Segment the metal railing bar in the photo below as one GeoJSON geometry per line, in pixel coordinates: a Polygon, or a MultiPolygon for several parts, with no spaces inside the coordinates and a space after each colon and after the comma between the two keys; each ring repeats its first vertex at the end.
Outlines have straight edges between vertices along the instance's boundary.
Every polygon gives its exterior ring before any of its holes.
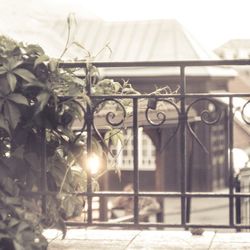
{"type": "MultiPolygon", "coordinates": [[[[97,192],[90,192],[92,193],[85,192],[81,192],[63,193],[66,195],[86,196],[99,197],[104,197],[111,196],[109,197],[125,196],[131,196],[145,197],[149,196],[156,197],[164,197],[168,198],[174,197],[178,198],[182,196],[183,195],[179,192],[138,192],[137,196],[133,193],[129,192],[122,192],[104,191],[101,191],[97,192]]],[[[229,193],[199,192],[186,192],[185,195],[187,197],[204,198],[202,197],[217,198],[229,198],[230,194],[229,193]]],[[[38,192],[20,192],[24,195],[35,196],[47,195],[45,196],[55,196],[59,193],[57,192],[42,192],[36,191],[38,192]]],[[[250,198],[250,193],[244,193],[246,192],[242,193],[235,193],[231,196],[234,197],[241,197],[250,198]]]]}
{"type": "Polygon", "coordinates": [[[228,125],[228,141],[229,157],[228,161],[229,165],[229,223],[232,227],[234,224],[234,181],[234,176],[233,161],[232,157],[233,157],[232,151],[234,143],[233,140],[233,101],[231,96],[229,99],[229,104],[228,108],[229,108],[228,125]]]}
{"type": "Polygon", "coordinates": [[[41,179],[40,185],[41,191],[42,189],[41,195],[42,203],[41,208],[42,206],[42,212],[46,217],[47,209],[47,198],[46,194],[47,190],[47,162],[46,143],[46,128],[44,127],[40,129],[40,140],[41,138],[40,151],[41,155],[40,156],[41,174],[40,181],[41,179]]]}
{"type": "MultiPolygon", "coordinates": [[[[222,92],[218,93],[187,93],[186,92],[185,97],[198,97],[196,98],[209,97],[213,98],[220,97],[249,97],[250,95],[250,93],[233,93],[225,92],[222,92]]],[[[135,99],[152,98],[152,95],[148,94],[134,95],[129,95],[125,94],[127,95],[92,95],[91,98],[96,99],[103,99],[109,97],[109,98],[126,99],[135,99]]],[[[156,94],[158,95],[154,95],[154,98],[172,98],[170,97],[180,98],[184,95],[180,94],[170,94],[162,95],[156,94]]]]}
{"type": "Polygon", "coordinates": [[[138,99],[133,99],[133,155],[134,173],[133,177],[134,191],[134,223],[137,225],[139,222],[139,200],[138,196],[139,190],[139,151],[138,146],[139,148],[139,140],[138,131],[139,127],[138,122],[138,99]]]}
{"type": "MultiPolygon", "coordinates": [[[[92,227],[129,227],[134,228],[135,224],[131,222],[123,223],[119,223],[99,222],[93,222],[91,225],[87,223],[81,222],[71,222],[69,221],[65,223],[68,226],[86,226],[91,228],[92,227]]],[[[208,224],[188,223],[185,225],[189,228],[208,228],[235,229],[239,228],[244,229],[250,229],[250,225],[234,225],[233,227],[227,224],[220,224],[222,225],[216,224],[208,224]]],[[[138,229],[139,228],[151,227],[162,228],[183,228],[184,225],[180,224],[176,224],[158,223],[151,223],[141,222],[136,225],[138,229]]]]}
{"type": "Polygon", "coordinates": [[[186,127],[186,101],[185,97],[186,89],[186,84],[185,67],[181,65],[180,69],[181,81],[180,87],[181,97],[180,109],[181,117],[183,120],[180,125],[180,143],[181,161],[181,177],[180,181],[181,181],[180,185],[182,197],[181,195],[181,222],[184,226],[186,223],[186,194],[186,182],[187,158],[187,148],[186,127]]]}
{"type": "Polygon", "coordinates": [[[59,67],[64,68],[71,68],[75,67],[78,68],[82,68],[86,66],[86,64],[90,63],[95,66],[99,68],[104,68],[131,67],[183,67],[181,66],[187,67],[191,67],[212,66],[220,66],[241,65],[250,65],[250,60],[248,59],[241,59],[239,60],[190,60],[168,61],[148,61],[132,62],[134,61],[126,62],[89,62],[85,61],[73,62],[63,62],[59,63],[59,67]]]}
{"type": "MultiPolygon", "coordinates": [[[[86,122],[87,132],[87,155],[91,155],[92,151],[92,128],[93,120],[92,113],[92,109],[90,104],[87,104],[86,122]]],[[[89,169],[86,169],[87,175],[87,194],[88,192],[87,199],[87,203],[88,207],[87,212],[88,216],[87,217],[88,223],[92,223],[92,194],[91,196],[92,190],[92,179],[91,174],[89,169]]],[[[88,69],[86,66],[86,89],[88,96],[91,96],[91,84],[92,86],[91,80],[91,76],[89,72],[88,73],[88,69]]]]}

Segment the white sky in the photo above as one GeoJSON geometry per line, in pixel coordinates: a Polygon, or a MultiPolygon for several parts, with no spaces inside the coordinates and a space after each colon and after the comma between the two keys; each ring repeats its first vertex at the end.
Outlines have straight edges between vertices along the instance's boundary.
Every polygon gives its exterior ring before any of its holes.
{"type": "Polygon", "coordinates": [[[73,11],[76,15],[76,18],[82,16],[90,16],[94,15],[110,21],[136,20],[141,19],[176,19],[193,34],[196,39],[206,48],[213,49],[221,45],[231,39],[240,38],[246,38],[250,39],[250,0],[21,0],[0,0],[1,15],[0,18],[0,32],[11,30],[19,22],[27,23],[32,27],[32,23],[37,21],[28,19],[36,15],[43,18],[47,16],[55,18],[62,17],[66,19],[68,14],[73,11]]]}

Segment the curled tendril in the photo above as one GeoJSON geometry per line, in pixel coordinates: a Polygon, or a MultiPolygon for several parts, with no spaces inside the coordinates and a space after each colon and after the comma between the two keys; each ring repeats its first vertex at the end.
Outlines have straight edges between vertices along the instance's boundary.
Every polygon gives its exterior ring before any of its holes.
{"type": "Polygon", "coordinates": [[[247,125],[250,125],[250,110],[249,112],[250,108],[247,106],[250,104],[250,100],[248,100],[243,106],[241,112],[241,114],[242,118],[247,125]]]}
{"type": "MultiPolygon", "coordinates": [[[[216,101],[205,97],[201,98],[200,98],[194,101],[190,104],[189,105],[186,112],[188,117],[188,114],[194,105],[198,103],[198,102],[205,101],[209,102],[212,108],[211,110],[207,109],[201,111],[200,116],[202,122],[208,125],[214,125],[219,122],[222,112],[218,107],[218,105],[216,101]],[[210,117],[210,121],[209,119],[210,117]]],[[[192,128],[190,122],[187,122],[187,127],[189,131],[198,143],[203,149],[207,154],[208,152],[208,151],[204,145],[202,143],[192,128]]]]}

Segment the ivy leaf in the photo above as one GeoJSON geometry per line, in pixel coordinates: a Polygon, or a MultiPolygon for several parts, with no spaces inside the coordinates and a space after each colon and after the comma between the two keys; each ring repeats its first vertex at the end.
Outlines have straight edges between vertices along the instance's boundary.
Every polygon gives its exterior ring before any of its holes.
{"type": "Polygon", "coordinates": [[[25,154],[25,158],[29,164],[32,169],[32,170],[40,172],[39,171],[39,166],[40,168],[38,156],[34,153],[30,152],[30,153],[25,154]]]}
{"type": "Polygon", "coordinates": [[[7,96],[11,91],[9,83],[7,79],[6,74],[5,76],[1,76],[0,79],[0,88],[1,98],[7,96]]]}
{"type": "Polygon", "coordinates": [[[1,66],[0,69],[0,75],[7,73],[7,71],[5,67],[1,66]]]}
{"type": "Polygon", "coordinates": [[[26,69],[20,68],[16,69],[12,72],[15,74],[19,76],[28,82],[31,82],[35,80],[36,79],[35,75],[31,73],[31,72],[26,69]]]}
{"type": "Polygon", "coordinates": [[[17,148],[16,149],[11,155],[16,158],[21,159],[23,159],[24,151],[24,145],[22,145],[17,148]]]}
{"type": "Polygon", "coordinates": [[[1,110],[3,105],[5,101],[4,97],[1,95],[1,92],[0,94],[0,110],[1,110]]]}
{"type": "Polygon", "coordinates": [[[17,81],[16,76],[12,73],[8,72],[7,75],[7,80],[9,84],[11,91],[14,91],[16,87],[16,83],[17,81]]]}
{"type": "Polygon", "coordinates": [[[122,143],[124,139],[124,136],[121,130],[119,129],[112,129],[108,131],[105,134],[104,139],[106,144],[109,145],[110,139],[112,143],[115,147],[118,143],[119,140],[122,143]]]}
{"type": "Polygon", "coordinates": [[[18,94],[13,94],[9,96],[8,99],[9,100],[15,103],[19,104],[28,105],[28,101],[27,101],[26,97],[22,96],[24,95],[18,94]]]}
{"type": "Polygon", "coordinates": [[[114,90],[116,93],[120,91],[119,90],[123,89],[122,88],[121,84],[118,82],[114,82],[113,84],[114,90]]]}
{"type": "Polygon", "coordinates": [[[13,249],[18,250],[24,250],[25,249],[22,244],[19,243],[18,240],[13,240],[13,243],[15,248],[13,249]]]}
{"type": "Polygon", "coordinates": [[[4,113],[5,119],[9,122],[9,126],[13,129],[15,129],[20,120],[20,116],[21,116],[20,112],[16,105],[17,104],[11,103],[13,102],[6,101],[4,105],[3,111],[4,113]]]}
{"type": "Polygon", "coordinates": [[[50,97],[50,93],[46,91],[44,91],[40,93],[37,97],[38,102],[34,115],[36,115],[41,112],[44,108],[46,104],[47,104],[50,97]]]}
{"type": "Polygon", "coordinates": [[[43,55],[44,53],[44,51],[39,45],[31,44],[27,46],[26,49],[26,53],[30,55],[33,54],[39,55],[43,55]]]}
{"type": "Polygon", "coordinates": [[[9,61],[5,64],[4,65],[7,69],[9,72],[13,71],[13,70],[23,63],[24,62],[19,60],[15,57],[11,57],[6,60],[9,61]]]}
{"type": "Polygon", "coordinates": [[[0,116],[0,128],[4,129],[9,135],[10,133],[9,126],[7,121],[3,115],[1,113],[0,116]]]}
{"type": "Polygon", "coordinates": [[[93,152],[94,152],[98,155],[101,156],[103,152],[103,151],[102,147],[100,143],[97,139],[93,137],[92,140],[92,146],[91,144],[92,148],[93,152]]]}
{"type": "Polygon", "coordinates": [[[22,220],[19,224],[17,229],[18,233],[22,233],[21,232],[26,230],[30,228],[29,224],[27,222],[23,221],[22,220]]]}
{"type": "Polygon", "coordinates": [[[58,66],[58,60],[52,59],[50,60],[48,65],[51,72],[55,72],[58,66]]]}
{"type": "Polygon", "coordinates": [[[0,184],[4,190],[10,194],[12,196],[16,196],[18,195],[20,190],[19,189],[18,187],[11,178],[7,177],[7,178],[2,179],[0,184]]]}
{"type": "Polygon", "coordinates": [[[17,219],[12,217],[8,224],[8,226],[9,228],[14,227],[15,227],[21,222],[17,219]]]}
{"type": "Polygon", "coordinates": [[[34,68],[39,64],[41,63],[49,60],[49,57],[46,55],[44,54],[40,56],[35,60],[34,64],[34,68]]]}

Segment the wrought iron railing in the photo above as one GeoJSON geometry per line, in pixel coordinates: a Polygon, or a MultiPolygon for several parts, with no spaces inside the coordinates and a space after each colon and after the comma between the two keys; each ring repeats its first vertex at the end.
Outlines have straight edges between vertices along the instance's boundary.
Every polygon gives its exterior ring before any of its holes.
{"type": "MultiPolygon", "coordinates": [[[[111,126],[118,128],[124,125],[125,111],[121,100],[126,99],[131,101],[132,112],[130,114],[130,119],[126,126],[131,128],[133,132],[133,185],[134,189],[132,192],[120,191],[92,191],[92,185],[91,174],[89,174],[87,179],[88,183],[86,192],[77,194],[87,197],[87,216],[86,221],[77,222],[69,221],[66,223],[71,226],[101,226],[110,227],[114,226],[135,228],[146,227],[151,227],[164,228],[168,227],[181,228],[197,227],[210,228],[220,228],[249,229],[250,224],[241,224],[239,220],[236,220],[236,199],[239,197],[250,197],[250,193],[239,193],[235,191],[235,187],[233,162],[234,132],[234,98],[245,98],[245,103],[240,110],[241,118],[246,126],[250,126],[250,119],[248,111],[250,104],[250,93],[230,93],[226,92],[214,93],[187,93],[186,69],[190,67],[225,66],[231,66],[250,65],[250,60],[215,60],[213,61],[177,61],[155,62],[129,62],[93,63],[93,65],[99,68],[106,68],[161,67],[165,68],[172,67],[179,67],[180,90],[178,94],[158,95],[149,95],[145,94],[139,95],[92,95],[91,90],[91,78],[87,71],[85,62],[73,63],[62,63],[60,67],[69,68],[82,68],[86,70],[87,88],[87,92],[92,102],[97,103],[95,106],[89,104],[84,111],[86,123],[83,128],[87,133],[87,152],[90,153],[91,149],[92,132],[97,129],[95,122],[95,110],[99,104],[108,101],[113,101],[120,107],[120,111],[124,113],[119,115],[109,110],[107,114],[103,114],[103,120],[111,126]],[[179,140],[179,157],[180,161],[179,180],[179,190],[170,192],[162,190],[142,191],[139,186],[140,181],[139,160],[138,149],[139,145],[138,130],[141,124],[157,128],[171,123],[167,113],[169,109],[175,113],[173,132],[167,142],[168,144],[174,137],[178,136],[179,140]],[[229,171],[225,177],[228,187],[227,191],[223,192],[195,192],[190,189],[190,151],[189,140],[194,140],[197,145],[205,150],[208,150],[192,125],[196,122],[205,125],[207,128],[215,126],[219,123],[223,123],[224,143],[223,153],[224,157],[223,163],[229,171]],[[93,197],[98,197],[101,199],[119,197],[132,197],[133,206],[132,221],[118,223],[113,220],[99,221],[94,220],[93,215],[93,197]],[[191,200],[195,198],[215,198],[228,200],[228,223],[222,224],[211,224],[206,221],[197,223],[190,223],[190,214],[191,200]],[[152,197],[161,202],[166,198],[176,198],[180,199],[180,223],[169,223],[163,220],[162,216],[158,216],[158,221],[154,222],[143,222],[141,218],[139,205],[141,197],[152,197]],[[142,99],[148,104],[148,100],[158,103],[164,102],[166,106],[171,107],[166,110],[162,109],[157,111],[157,105],[150,104],[144,107],[146,110],[139,112],[138,108],[142,99]],[[203,103],[203,105],[196,109],[197,103],[203,103]],[[140,112],[143,112],[143,122],[141,121],[140,112]],[[149,116],[151,110],[152,112],[153,118],[149,116]],[[224,104],[219,101],[223,98],[224,104]]],[[[46,187],[46,175],[43,175],[43,187],[46,187]]],[[[46,196],[44,196],[44,204],[46,201],[46,196]]],[[[42,171],[46,171],[45,166],[42,171]]]]}

